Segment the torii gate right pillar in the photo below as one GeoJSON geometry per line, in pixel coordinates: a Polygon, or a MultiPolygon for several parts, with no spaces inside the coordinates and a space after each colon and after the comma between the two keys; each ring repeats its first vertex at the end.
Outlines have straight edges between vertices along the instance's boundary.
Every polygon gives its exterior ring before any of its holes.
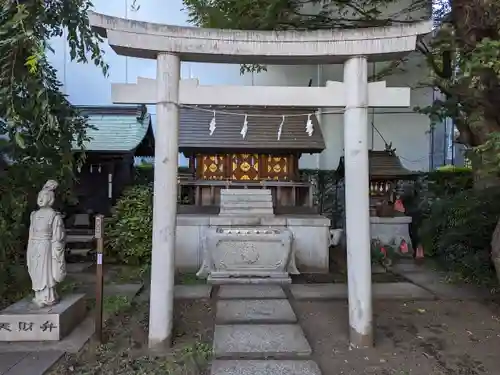
{"type": "Polygon", "coordinates": [[[346,238],[348,274],[348,287],[350,342],[351,346],[356,348],[369,347],[373,346],[372,301],[371,254],[369,203],[369,195],[366,190],[369,185],[368,132],[368,106],[369,102],[367,68],[367,58],[363,56],[358,56],[348,59],[344,64],[344,86],[350,89],[345,90],[346,104],[344,115],[345,183],[346,187],[345,192],[346,238]]]}

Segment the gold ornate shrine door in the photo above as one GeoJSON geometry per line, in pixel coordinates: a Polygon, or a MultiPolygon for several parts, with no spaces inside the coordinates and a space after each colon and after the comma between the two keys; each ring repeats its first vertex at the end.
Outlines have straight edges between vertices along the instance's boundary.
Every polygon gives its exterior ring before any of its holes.
{"type": "Polygon", "coordinates": [[[232,154],[231,157],[231,179],[238,181],[259,181],[259,158],[258,154],[232,154]]]}
{"type": "Polygon", "coordinates": [[[204,155],[199,157],[200,159],[199,172],[198,172],[202,179],[213,180],[224,180],[226,176],[225,174],[226,172],[225,163],[226,165],[226,159],[225,155],[204,155]]]}

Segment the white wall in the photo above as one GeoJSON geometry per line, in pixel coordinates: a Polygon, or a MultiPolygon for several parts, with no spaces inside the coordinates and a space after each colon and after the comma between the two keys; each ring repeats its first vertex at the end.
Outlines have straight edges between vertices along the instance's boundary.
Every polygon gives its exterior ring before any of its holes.
{"type": "MultiPolygon", "coordinates": [[[[411,108],[384,108],[370,109],[367,130],[369,134],[369,144],[373,150],[382,150],[386,147],[383,138],[394,147],[404,166],[412,170],[427,170],[429,165],[429,138],[430,122],[427,116],[418,114],[413,111],[414,106],[425,106],[430,104],[432,100],[432,90],[428,88],[418,88],[419,84],[428,74],[425,65],[419,54],[415,53],[408,57],[408,61],[400,66],[394,73],[383,78],[389,87],[411,87],[411,108]]],[[[254,75],[253,79],[254,85],[307,86],[311,78],[313,86],[325,84],[327,80],[338,81],[343,81],[343,65],[328,65],[324,66],[268,66],[267,71],[254,75]]],[[[321,127],[327,148],[321,155],[303,155],[300,161],[300,168],[336,169],[340,158],[343,154],[343,116],[340,108],[322,108],[323,113],[320,118],[321,127]],[[337,112],[332,114],[324,112],[337,112]]],[[[387,62],[386,63],[369,64],[369,75],[380,71],[387,66],[387,62]]],[[[243,84],[251,84],[251,75],[244,75],[243,84]]]]}

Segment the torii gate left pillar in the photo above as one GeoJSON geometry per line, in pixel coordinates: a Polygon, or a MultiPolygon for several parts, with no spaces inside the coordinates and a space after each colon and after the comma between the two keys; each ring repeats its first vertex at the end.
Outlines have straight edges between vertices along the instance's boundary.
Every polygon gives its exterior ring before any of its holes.
{"type": "Polygon", "coordinates": [[[151,305],[149,319],[149,347],[155,347],[164,343],[169,345],[172,338],[174,292],[175,246],[175,239],[177,208],[178,139],[179,107],[180,57],[174,54],[160,53],[157,58],[156,113],[154,190],[151,277],[151,288],[150,295],[151,305]]]}
{"type": "Polygon", "coordinates": [[[432,22],[427,22],[382,28],[334,31],[288,32],[213,30],[144,23],[90,13],[91,23],[107,40],[116,52],[123,55],[157,60],[157,80],[144,80],[136,85],[127,85],[113,93],[113,102],[157,104],[157,119],[155,135],[155,162],[152,263],[150,310],[149,343],[151,347],[170,343],[173,323],[174,262],[177,198],[178,138],[179,104],[296,106],[315,107],[345,107],[344,122],[344,140],[346,168],[346,221],[348,264],[350,343],[353,348],[367,347],[373,345],[368,183],[367,107],[409,107],[409,89],[385,88],[385,82],[367,83],[367,58],[382,60],[399,57],[415,49],[417,35],[432,31],[432,22]],[[321,64],[344,63],[344,82],[328,82],[326,87],[313,88],[273,87],[204,87],[190,84],[180,85],[180,56],[183,60],[224,63],[321,64]],[[124,93],[133,97],[123,99],[124,93]]]}

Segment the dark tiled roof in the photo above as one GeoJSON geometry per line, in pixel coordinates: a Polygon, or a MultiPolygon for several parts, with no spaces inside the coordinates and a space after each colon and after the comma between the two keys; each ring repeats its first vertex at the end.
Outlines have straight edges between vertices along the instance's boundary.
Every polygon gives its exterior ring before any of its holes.
{"type": "Polygon", "coordinates": [[[369,150],[369,173],[371,178],[399,178],[408,177],[414,175],[414,172],[410,171],[404,167],[402,165],[400,160],[395,153],[387,151],[379,151],[369,150]]]}
{"type": "Polygon", "coordinates": [[[199,110],[191,108],[181,108],[180,113],[179,144],[179,151],[184,152],[203,150],[255,150],[303,152],[321,152],[325,147],[323,136],[319,124],[315,115],[310,116],[314,126],[314,133],[310,137],[306,132],[307,115],[286,117],[280,140],[276,140],[282,117],[273,117],[285,114],[301,114],[315,112],[310,108],[295,108],[219,107],[211,109],[216,110],[216,130],[211,137],[209,133],[209,126],[213,116],[213,112],[199,110]],[[259,115],[259,117],[248,117],[248,131],[244,140],[240,132],[243,126],[244,114],[250,114],[259,115]],[[225,111],[233,113],[240,113],[243,115],[225,114],[217,111],[225,111]]]}
{"type": "MultiPolygon", "coordinates": [[[[402,166],[400,160],[394,152],[384,151],[368,150],[369,162],[369,175],[371,179],[400,179],[409,178],[418,174],[409,170],[402,166]]],[[[345,176],[345,171],[344,158],[342,155],[337,170],[338,175],[342,178],[345,176]]]]}

